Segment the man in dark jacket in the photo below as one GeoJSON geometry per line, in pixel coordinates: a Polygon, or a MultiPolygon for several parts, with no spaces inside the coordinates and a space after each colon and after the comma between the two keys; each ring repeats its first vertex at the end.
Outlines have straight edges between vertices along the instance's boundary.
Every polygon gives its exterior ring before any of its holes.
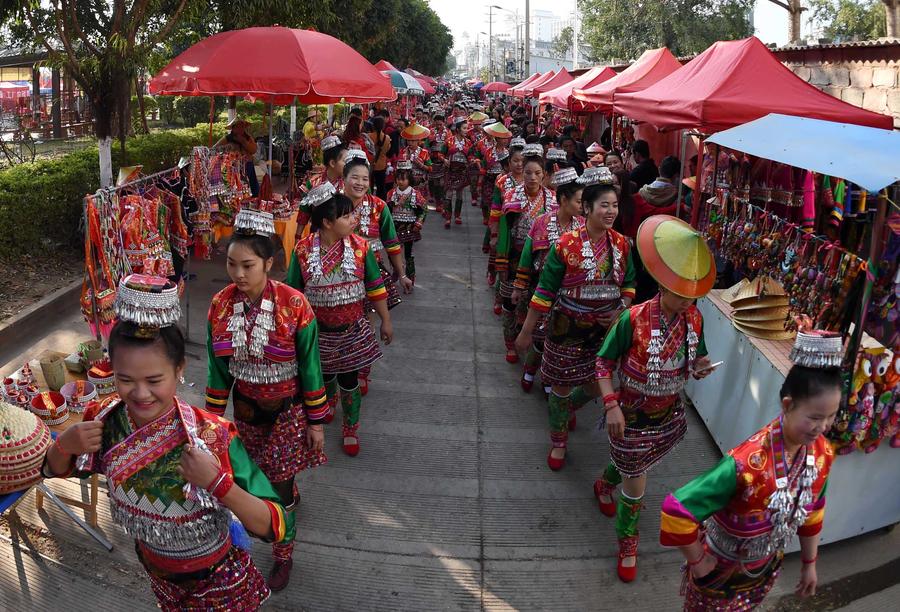
{"type": "Polygon", "coordinates": [[[633,169],[630,174],[630,180],[635,183],[639,189],[655,180],[659,174],[655,163],[651,157],[648,143],[644,140],[635,140],[632,146],[632,152],[633,158],[637,165],[633,169]]]}

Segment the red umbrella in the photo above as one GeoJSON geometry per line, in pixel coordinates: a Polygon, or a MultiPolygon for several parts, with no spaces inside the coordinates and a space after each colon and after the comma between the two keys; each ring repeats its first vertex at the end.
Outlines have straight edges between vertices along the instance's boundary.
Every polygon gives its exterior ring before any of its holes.
{"type": "Polygon", "coordinates": [[[224,32],[200,41],[178,56],[149,82],[150,94],[193,96],[249,95],[279,104],[289,104],[296,98],[303,103],[328,104],[340,102],[364,103],[394,99],[396,95],[388,80],[362,56],[340,40],[318,32],[274,26],[250,28],[224,32]]]}
{"type": "Polygon", "coordinates": [[[380,71],[391,70],[400,70],[392,64],[386,60],[382,59],[377,62],[374,67],[380,71]]]}
{"type": "Polygon", "coordinates": [[[506,93],[511,86],[509,84],[498,81],[494,81],[489,83],[482,88],[482,91],[488,93],[506,93]]]}
{"type": "Polygon", "coordinates": [[[437,83],[435,79],[416,70],[411,68],[407,68],[406,72],[411,75],[424,84],[426,83],[430,85],[435,86],[437,83]]]}

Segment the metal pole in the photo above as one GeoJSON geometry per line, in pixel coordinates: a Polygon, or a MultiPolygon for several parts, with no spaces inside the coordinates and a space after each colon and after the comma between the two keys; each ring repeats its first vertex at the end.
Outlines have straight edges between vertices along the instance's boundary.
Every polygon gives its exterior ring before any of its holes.
{"type": "Polygon", "coordinates": [[[488,34],[489,42],[489,65],[488,82],[493,81],[493,63],[492,40],[492,13],[493,5],[489,5],[489,30],[488,34]]]}
{"type": "Polygon", "coordinates": [[[676,213],[676,217],[680,218],[681,207],[682,207],[683,184],[686,149],[686,143],[688,136],[688,131],[682,129],[681,134],[681,146],[680,150],[681,170],[681,180],[679,180],[678,189],[676,213]]]}
{"type": "Polygon", "coordinates": [[[527,76],[531,74],[530,69],[530,0],[525,0],[525,43],[523,52],[524,66],[524,76],[527,76]]]}
{"type": "Polygon", "coordinates": [[[578,0],[574,0],[573,25],[573,62],[572,66],[573,70],[579,69],[579,55],[578,40],[580,32],[580,25],[578,15],[578,0]]]}
{"type": "Polygon", "coordinates": [[[273,142],[272,144],[273,134],[273,102],[270,102],[269,107],[269,131],[268,154],[268,174],[271,181],[272,173],[272,167],[273,163],[272,156],[273,142]]]}

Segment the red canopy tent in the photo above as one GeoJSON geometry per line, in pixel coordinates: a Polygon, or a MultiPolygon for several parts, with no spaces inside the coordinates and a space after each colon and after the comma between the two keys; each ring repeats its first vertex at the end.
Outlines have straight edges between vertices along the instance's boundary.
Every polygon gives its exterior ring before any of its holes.
{"type": "Polygon", "coordinates": [[[482,88],[482,92],[489,93],[507,93],[511,86],[508,84],[499,81],[495,81],[489,83],[482,88]]]}
{"type": "Polygon", "coordinates": [[[536,81],[544,76],[544,74],[537,72],[524,80],[518,84],[509,89],[507,93],[514,96],[523,97],[517,93],[518,88],[524,87],[536,81]]]}
{"type": "Polygon", "coordinates": [[[382,59],[377,62],[374,66],[377,70],[381,71],[388,70],[400,70],[392,64],[386,60],[382,59]]]}
{"type": "Polygon", "coordinates": [[[742,40],[717,42],[676,72],[640,92],[615,95],[614,111],[639,121],[644,121],[662,129],[692,128],[707,133],[722,131],[774,113],[888,129],[893,129],[893,117],[868,111],[837,99],[807,83],[782,64],[758,38],[752,37],[742,40]]]}
{"type": "Polygon", "coordinates": [[[613,107],[613,98],[622,92],[639,91],[655,83],[680,68],[681,64],[666,47],[657,49],[647,50],[630,66],[614,77],[590,88],[574,89],[572,93],[572,106],[573,110],[584,112],[611,112],[613,107]]]}
{"type": "Polygon", "coordinates": [[[552,78],[534,87],[531,92],[531,96],[538,97],[541,93],[553,90],[572,81],[573,78],[569,72],[563,67],[552,78]]]}
{"type": "Polygon", "coordinates": [[[539,99],[540,104],[551,104],[555,107],[566,110],[573,110],[571,106],[572,100],[572,92],[576,89],[585,89],[593,87],[616,76],[616,72],[608,67],[598,66],[592,68],[578,77],[554,89],[546,91],[540,94],[539,99]]]}
{"type": "Polygon", "coordinates": [[[418,71],[412,68],[407,68],[405,72],[411,75],[421,82],[421,83],[431,85],[432,87],[437,85],[437,81],[433,78],[418,71]]]}
{"type": "Polygon", "coordinates": [[[543,75],[524,86],[520,85],[513,90],[513,95],[517,97],[527,97],[532,96],[534,88],[548,82],[556,76],[556,72],[552,70],[543,74],[543,75]]]}

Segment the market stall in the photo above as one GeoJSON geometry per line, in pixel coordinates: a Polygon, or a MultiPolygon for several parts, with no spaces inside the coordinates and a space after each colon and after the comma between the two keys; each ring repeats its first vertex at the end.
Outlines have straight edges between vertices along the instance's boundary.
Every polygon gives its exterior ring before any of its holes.
{"type": "Polygon", "coordinates": [[[616,72],[607,66],[596,66],[574,79],[555,88],[543,91],[539,96],[539,104],[550,104],[557,108],[570,111],[574,111],[573,104],[574,99],[572,94],[575,89],[586,89],[600,84],[616,76],[616,72]]]}
{"type": "Polygon", "coordinates": [[[515,97],[524,98],[529,97],[533,88],[552,79],[556,75],[555,71],[551,70],[543,74],[537,73],[532,77],[515,86],[509,90],[509,94],[515,97]]]}
{"type": "Polygon", "coordinates": [[[529,95],[532,97],[539,98],[540,94],[555,89],[560,86],[570,83],[573,79],[571,75],[565,68],[561,68],[553,77],[545,81],[538,83],[534,87],[528,86],[526,90],[530,89],[529,95]]]}
{"type": "Polygon", "coordinates": [[[690,383],[687,392],[723,453],[771,420],[779,412],[778,393],[789,367],[795,317],[807,316],[817,328],[842,332],[848,339],[844,367],[847,383],[844,402],[829,436],[838,456],[832,469],[823,542],[838,541],[900,521],[900,499],[894,487],[900,455],[900,360],[900,337],[897,332],[900,237],[896,159],[900,158],[900,134],[879,129],[775,114],[715,135],[707,143],[721,149],[706,158],[702,190],[705,205],[698,222],[713,246],[729,286],[700,301],[707,337],[716,339],[710,354],[725,364],[702,384],[690,383]]]}

